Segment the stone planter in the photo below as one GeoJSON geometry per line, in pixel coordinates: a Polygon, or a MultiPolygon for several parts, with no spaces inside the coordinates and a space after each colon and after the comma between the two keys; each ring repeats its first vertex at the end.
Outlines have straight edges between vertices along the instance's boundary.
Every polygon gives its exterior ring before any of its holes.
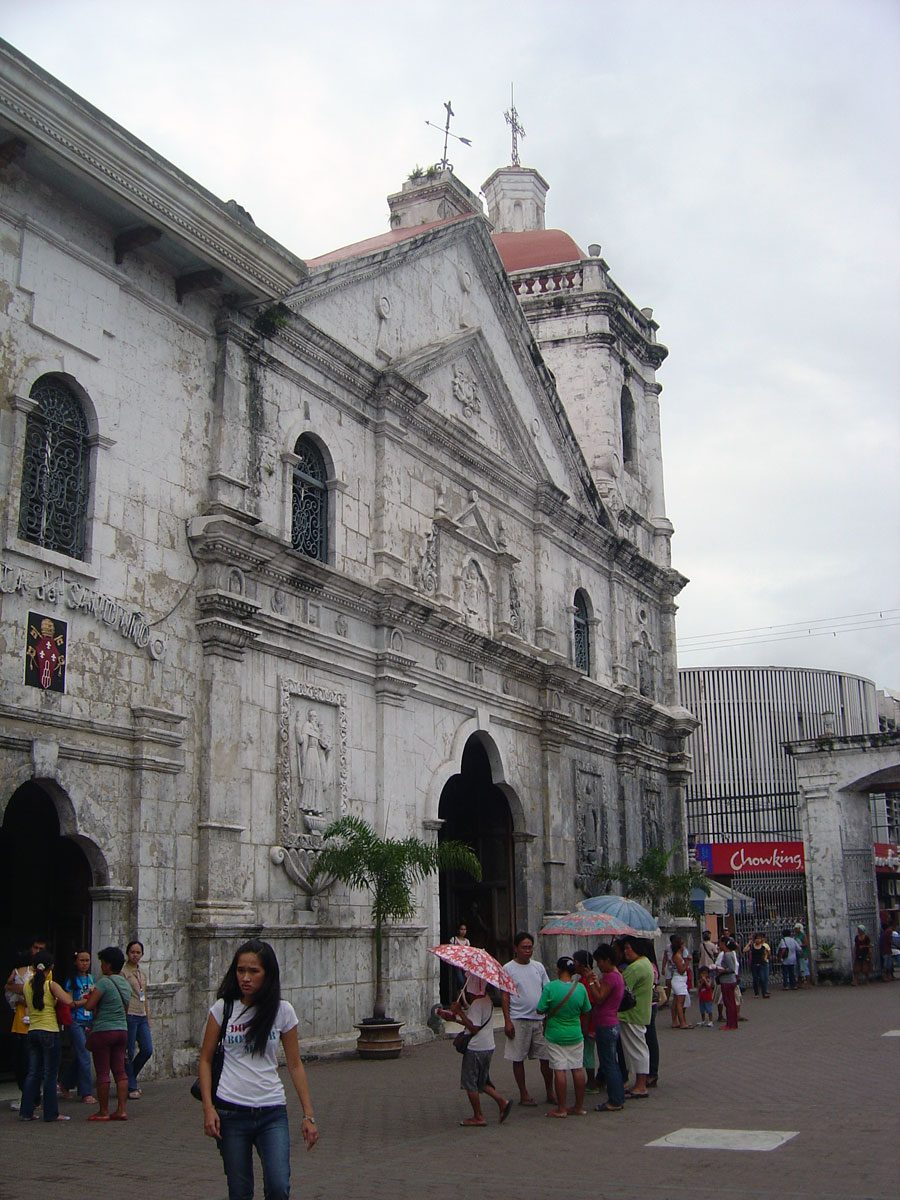
{"type": "Polygon", "coordinates": [[[357,1050],[360,1057],[368,1059],[391,1059],[399,1057],[403,1047],[403,1040],[399,1032],[405,1022],[386,1021],[365,1021],[354,1026],[359,1030],[357,1050]]]}
{"type": "Polygon", "coordinates": [[[838,970],[837,963],[834,958],[817,958],[815,962],[817,983],[821,984],[832,985],[840,982],[840,974],[838,970]]]}

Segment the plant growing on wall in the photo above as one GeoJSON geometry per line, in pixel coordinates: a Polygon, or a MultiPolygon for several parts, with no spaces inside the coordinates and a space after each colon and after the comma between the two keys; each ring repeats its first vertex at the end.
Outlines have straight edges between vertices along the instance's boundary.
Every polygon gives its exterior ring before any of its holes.
{"type": "Polygon", "coordinates": [[[403,839],[379,838],[370,824],[356,816],[346,816],[332,823],[323,833],[324,845],[312,873],[313,881],[319,874],[327,874],[353,888],[367,889],[372,899],[371,914],[374,926],[375,970],[375,995],[372,1022],[386,1022],[383,982],[383,927],[387,922],[410,920],[416,913],[415,889],[421,881],[441,870],[462,870],[478,880],[482,877],[480,863],[472,849],[461,842],[451,840],[432,845],[413,837],[403,839]]]}
{"type": "Polygon", "coordinates": [[[691,903],[691,892],[698,887],[708,896],[711,890],[704,874],[698,869],[676,872],[670,870],[670,863],[675,851],[674,847],[667,851],[660,847],[650,847],[634,865],[619,864],[605,870],[607,880],[621,883],[625,895],[633,899],[644,900],[656,916],[664,911],[673,916],[695,916],[691,903]]]}

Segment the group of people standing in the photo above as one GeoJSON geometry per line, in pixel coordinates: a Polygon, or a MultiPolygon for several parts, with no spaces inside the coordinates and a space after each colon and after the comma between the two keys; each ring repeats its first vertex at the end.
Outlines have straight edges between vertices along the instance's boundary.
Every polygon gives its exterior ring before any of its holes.
{"type": "MultiPolygon", "coordinates": [[[[510,1061],[521,1107],[538,1104],[528,1089],[525,1061],[537,1059],[551,1119],[586,1116],[585,1097],[588,1086],[599,1091],[601,1078],[607,1090],[607,1100],[595,1107],[602,1112],[623,1111],[626,1099],[645,1099],[658,1079],[659,1051],[655,1028],[657,970],[650,940],[628,936],[598,946],[592,956],[583,950],[557,960],[556,979],[551,981],[544,966],[534,958],[534,935],[522,930],[514,936],[514,956],[503,968],[516,985],[516,994],[501,993],[506,1060],[510,1061]],[[568,1079],[572,1075],[573,1103],[568,1105],[568,1079]]],[[[460,1087],[465,1091],[474,1112],[459,1124],[471,1127],[486,1126],[479,1097],[485,1093],[498,1104],[500,1122],[507,1120],[513,1104],[497,1091],[490,1078],[490,1063],[494,1048],[491,1002],[484,981],[469,975],[462,994],[448,1008],[437,1010],[440,1017],[460,1023],[472,1035],[463,1057],[460,1087]]]]}
{"type": "Polygon", "coordinates": [[[82,1103],[97,1108],[87,1116],[92,1122],[127,1121],[127,1101],[142,1097],[137,1078],[153,1053],[146,974],[141,962],[145,950],[140,940],[130,942],[125,953],[117,946],[106,947],[98,953],[99,976],[92,975],[90,951],[76,951],[71,966],[58,968],[44,938],[33,938],[26,961],[12,970],[5,984],[5,996],[13,1011],[12,1023],[14,1070],[22,1098],[11,1105],[23,1121],[37,1119],[38,1106],[45,1122],[66,1122],[72,1118],[59,1112],[59,1099],[70,1100],[74,1090],[82,1103]],[[60,1079],[64,1033],[68,1036],[72,1056],[60,1079]],[[111,1077],[116,1087],[116,1110],[109,1112],[111,1077]]]}

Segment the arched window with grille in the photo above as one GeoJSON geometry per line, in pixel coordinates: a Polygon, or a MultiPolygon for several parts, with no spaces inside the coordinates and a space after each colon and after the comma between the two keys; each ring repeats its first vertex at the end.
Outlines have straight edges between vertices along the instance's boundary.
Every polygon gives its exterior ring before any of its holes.
{"type": "Polygon", "coordinates": [[[327,561],[328,547],[328,497],[326,484],[327,472],[324,456],[315,443],[308,435],[303,435],[296,442],[294,453],[299,460],[293,465],[291,539],[293,548],[303,554],[323,562],[327,561]]]}
{"type": "Polygon", "coordinates": [[[574,628],[573,644],[574,648],[574,663],[575,667],[586,674],[590,674],[591,654],[589,612],[587,598],[580,588],[575,594],[574,601],[574,614],[573,618],[574,628]]]}
{"type": "Polygon", "coordinates": [[[31,388],[30,397],[38,405],[28,415],[26,423],[18,533],[20,539],[77,559],[85,559],[89,485],[89,429],[81,400],[65,381],[53,375],[44,375],[31,388]]]}

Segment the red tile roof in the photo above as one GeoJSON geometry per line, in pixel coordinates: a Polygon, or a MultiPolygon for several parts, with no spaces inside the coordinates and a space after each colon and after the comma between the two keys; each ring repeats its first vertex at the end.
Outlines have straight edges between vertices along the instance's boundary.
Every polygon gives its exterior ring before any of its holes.
{"type": "Polygon", "coordinates": [[[396,229],[332,251],[318,257],[305,260],[309,269],[314,270],[341,261],[376,253],[426,232],[470,218],[472,214],[462,214],[432,222],[396,229]]]}
{"type": "Polygon", "coordinates": [[[557,229],[518,232],[491,234],[507,272],[514,272],[583,260],[586,256],[569,234],[557,229]]]}

